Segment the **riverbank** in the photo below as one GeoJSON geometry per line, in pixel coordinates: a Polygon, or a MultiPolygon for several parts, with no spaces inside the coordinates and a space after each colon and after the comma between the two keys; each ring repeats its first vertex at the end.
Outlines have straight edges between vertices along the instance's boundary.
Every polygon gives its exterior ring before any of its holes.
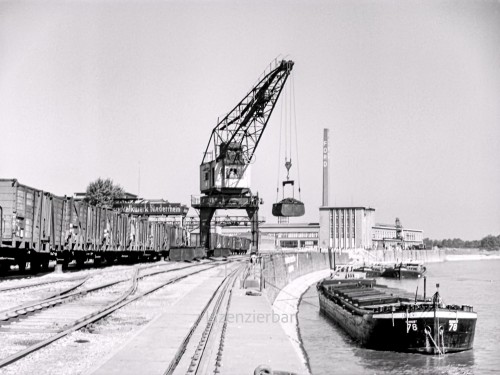
{"type": "Polygon", "coordinates": [[[283,330],[289,339],[299,358],[303,361],[304,367],[311,374],[307,358],[307,354],[303,348],[297,316],[298,312],[298,307],[302,296],[310,286],[325,278],[330,276],[330,269],[310,273],[300,277],[292,281],[282,289],[276,298],[272,306],[274,314],[287,316],[292,319],[284,319],[280,320],[281,325],[283,330]]]}
{"type": "Polygon", "coordinates": [[[367,264],[374,263],[394,263],[416,261],[427,263],[432,263],[448,261],[479,260],[500,259],[500,250],[468,249],[444,248],[434,248],[436,249],[414,250],[388,249],[366,250],[362,249],[352,250],[344,250],[336,253],[336,259],[342,259],[347,253],[349,258],[349,263],[363,263],[367,264]]]}

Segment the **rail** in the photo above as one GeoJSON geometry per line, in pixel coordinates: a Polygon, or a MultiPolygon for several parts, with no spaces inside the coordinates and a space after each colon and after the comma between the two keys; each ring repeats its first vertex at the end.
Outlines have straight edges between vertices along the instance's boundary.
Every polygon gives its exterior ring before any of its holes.
{"type": "Polygon", "coordinates": [[[28,283],[24,284],[5,287],[0,287],[0,292],[6,292],[20,289],[29,288],[33,288],[49,284],[53,284],[62,282],[73,281],[82,280],[86,278],[88,276],[83,276],[85,277],[79,277],[67,279],[64,279],[50,280],[37,283],[28,283]]]}
{"type": "MultiPolygon", "coordinates": [[[[123,279],[100,285],[99,286],[68,294],[71,291],[82,285],[85,281],[89,280],[87,275],[81,283],[66,290],[44,299],[32,302],[9,309],[8,310],[0,311],[0,321],[12,319],[29,312],[31,313],[42,310],[48,307],[52,307],[60,304],[71,298],[85,295],[92,292],[111,287],[118,284],[128,281],[130,279],[123,279]]],[[[156,271],[141,276],[140,278],[148,277],[163,273],[165,273],[196,267],[207,263],[196,264],[183,267],[179,267],[156,271]]],[[[139,267],[138,270],[143,270],[150,267],[139,267]]]]}
{"type": "Polygon", "coordinates": [[[82,281],[75,284],[49,297],[33,302],[29,302],[6,310],[0,311],[0,321],[3,321],[18,317],[19,315],[23,315],[29,312],[40,310],[49,306],[59,304],[61,299],[65,297],[62,297],[79,287],[84,283],[91,277],[87,276],[82,281]]]}
{"type": "MultiPolygon", "coordinates": [[[[195,354],[191,358],[188,370],[188,373],[197,373],[203,358],[212,329],[217,322],[217,315],[230,284],[232,283],[230,293],[231,293],[238,274],[241,270],[240,266],[222,280],[198,316],[197,320],[193,324],[182,342],[164,374],[169,375],[173,374],[182,358],[193,335],[198,328],[200,323],[213,304],[213,309],[196,350],[195,354]]],[[[221,337],[219,344],[218,357],[220,358],[222,352],[224,337],[221,337]]],[[[224,319],[224,328],[227,324],[227,313],[230,303],[230,296],[226,306],[226,311],[224,319]]],[[[216,367],[215,373],[219,372],[217,368],[219,365],[216,361],[215,367],[216,367]]],[[[221,329],[224,335],[225,328],[221,329]]]]}
{"type": "MultiPolygon", "coordinates": [[[[165,286],[176,283],[188,277],[211,269],[220,266],[223,262],[216,262],[216,264],[187,274],[170,279],[136,296],[129,298],[135,291],[137,287],[137,280],[157,274],[161,272],[158,272],[139,276],[136,268],[132,285],[128,291],[117,299],[101,309],[75,321],[73,325],[60,332],[55,335],[28,347],[20,351],[0,360],[0,369],[19,360],[27,355],[36,351],[66,336],[71,333],[99,320],[119,309],[139,299],[144,297],[165,286]]],[[[208,265],[208,263],[195,265],[197,266],[208,265]]],[[[166,270],[162,272],[169,272],[174,270],[166,270]]],[[[183,269],[192,267],[184,267],[183,269]]]]}

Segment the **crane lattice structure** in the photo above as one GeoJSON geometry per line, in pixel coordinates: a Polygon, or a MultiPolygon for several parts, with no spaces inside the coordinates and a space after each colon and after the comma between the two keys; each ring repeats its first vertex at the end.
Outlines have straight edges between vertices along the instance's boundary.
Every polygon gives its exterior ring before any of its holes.
{"type": "Polygon", "coordinates": [[[200,242],[205,248],[210,249],[210,223],[216,209],[245,209],[252,224],[252,252],[258,251],[258,220],[259,198],[251,192],[250,183],[249,167],[254,158],[255,152],[275,106],[294,64],[292,60],[281,60],[274,63],[251,90],[247,94],[213,129],[200,166],[200,190],[203,196],[199,197],[192,197],[192,206],[199,211],[200,219],[200,242]],[[212,145],[213,153],[208,151],[212,145]]]}
{"type": "Polygon", "coordinates": [[[272,70],[263,76],[260,80],[248,93],[214,128],[207,146],[202,163],[206,162],[208,151],[212,143],[215,154],[215,158],[219,160],[228,156],[228,152],[237,148],[241,150],[239,154],[244,158],[243,162],[250,163],[280,94],[291,71],[294,63],[290,61],[281,60],[272,70]]]}

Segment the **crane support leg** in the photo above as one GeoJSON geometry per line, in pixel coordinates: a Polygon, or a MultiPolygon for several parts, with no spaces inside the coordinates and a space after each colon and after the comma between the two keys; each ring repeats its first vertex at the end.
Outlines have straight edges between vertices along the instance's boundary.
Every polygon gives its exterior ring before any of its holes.
{"type": "Polygon", "coordinates": [[[213,216],[216,210],[215,208],[205,207],[200,208],[200,245],[204,247],[207,251],[207,256],[211,256],[211,250],[210,241],[211,243],[210,234],[210,224],[213,216]]]}
{"type": "Polygon", "coordinates": [[[258,253],[259,233],[258,210],[258,206],[256,207],[246,208],[246,211],[250,220],[251,224],[251,230],[252,238],[251,248],[249,249],[250,253],[258,253]]]}

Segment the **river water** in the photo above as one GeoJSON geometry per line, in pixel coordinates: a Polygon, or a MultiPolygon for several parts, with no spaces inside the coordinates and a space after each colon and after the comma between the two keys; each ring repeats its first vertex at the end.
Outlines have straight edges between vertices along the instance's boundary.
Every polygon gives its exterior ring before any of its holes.
{"type": "MultiPolygon", "coordinates": [[[[436,283],[440,284],[439,291],[445,303],[458,305],[465,304],[472,305],[478,314],[473,350],[459,353],[448,354],[443,357],[404,353],[378,351],[362,348],[345,333],[342,329],[320,314],[317,294],[315,286],[310,287],[303,297],[299,307],[298,319],[301,336],[313,375],[329,374],[500,374],[500,259],[482,261],[459,261],[427,264],[427,296],[432,295],[436,289],[436,283]]],[[[376,282],[415,292],[418,284],[418,293],[423,295],[423,280],[396,280],[379,278],[376,282]]]]}

